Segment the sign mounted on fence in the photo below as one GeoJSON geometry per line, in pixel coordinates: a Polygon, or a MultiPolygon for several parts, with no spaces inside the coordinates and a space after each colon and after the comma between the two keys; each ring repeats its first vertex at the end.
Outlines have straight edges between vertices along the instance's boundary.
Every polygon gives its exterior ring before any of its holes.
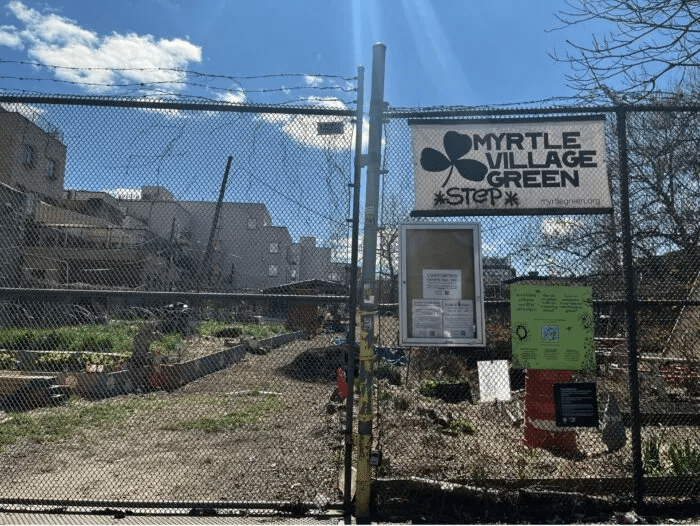
{"type": "Polygon", "coordinates": [[[594,329],[591,287],[581,287],[542,285],[514,284],[510,286],[511,308],[512,367],[519,368],[557,370],[572,370],[595,371],[594,329]]]}
{"type": "Polygon", "coordinates": [[[446,224],[400,224],[400,344],[407,346],[481,346],[485,345],[480,238],[479,224],[473,223],[450,223],[446,224]]]}
{"type": "Polygon", "coordinates": [[[606,163],[605,138],[605,121],[603,115],[583,118],[569,117],[559,119],[439,121],[423,120],[408,121],[412,129],[415,194],[415,209],[412,216],[438,216],[522,214],[571,214],[610,213],[612,208],[606,163]]]}

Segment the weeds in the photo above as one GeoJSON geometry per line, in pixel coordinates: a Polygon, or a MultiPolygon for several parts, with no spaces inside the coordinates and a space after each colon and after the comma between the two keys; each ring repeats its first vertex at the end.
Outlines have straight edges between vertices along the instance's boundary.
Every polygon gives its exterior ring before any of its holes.
{"type": "Polygon", "coordinates": [[[32,329],[8,328],[0,328],[0,348],[15,350],[21,349],[55,351],[64,351],[76,353],[109,352],[126,355],[131,354],[133,337],[139,326],[121,321],[108,325],[97,325],[67,326],[53,329],[41,328],[32,329]]]}
{"type": "Polygon", "coordinates": [[[476,434],[477,430],[476,426],[468,419],[464,418],[459,418],[451,421],[449,425],[450,430],[459,433],[470,435],[476,434]]]}
{"type": "Polygon", "coordinates": [[[680,444],[675,442],[669,446],[668,454],[673,472],[678,475],[691,474],[700,474],[700,449],[698,449],[691,444],[689,439],[686,439],[684,443],[680,444]]]}
{"type": "Polygon", "coordinates": [[[644,443],[642,454],[643,460],[643,464],[647,474],[651,476],[657,476],[662,474],[663,470],[660,453],[661,449],[661,438],[653,437],[644,443]]]}
{"type": "Polygon", "coordinates": [[[523,450],[523,455],[517,459],[516,463],[517,473],[518,479],[523,480],[526,478],[529,472],[529,465],[535,462],[538,456],[538,449],[531,447],[525,447],[523,450]]]}
{"type": "Polygon", "coordinates": [[[117,425],[137,410],[144,408],[144,401],[140,399],[130,400],[124,403],[100,402],[87,405],[82,405],[72,398],[65,407],[42,413],[9,413],[10,419],[0,424],[0,447],[22,440],[37,442],[52,442],[69,438],[87,428],[110,428],[117,425]]]}
{"type": "Polygon", "coordinates": [[[212,417],[205,417],[188,420],[182,422],[166,425],[162,429],[174,431],[183,430],[199,430],[207,432],[217,432],[231,428],[259,422],[265,416],[269,413],[275,410],[280,406],[280,402],[277,396],[273,395],[265,395],[263,399],[253,403],[233,412],[218,416],[212,417]]]}

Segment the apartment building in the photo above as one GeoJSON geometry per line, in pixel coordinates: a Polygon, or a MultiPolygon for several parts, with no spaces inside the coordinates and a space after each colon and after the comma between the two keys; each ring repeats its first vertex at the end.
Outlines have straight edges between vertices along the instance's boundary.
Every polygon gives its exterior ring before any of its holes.
{"type": "Polygon", "coordinates": [[[54,204],[58,203],[62,200],[66,159],[66,147],[61,141],[61,134],[57,129],[38,118],[34,121],[17,112],[12,112],[0,107],[0,169],[0,183],[54,204]]]}

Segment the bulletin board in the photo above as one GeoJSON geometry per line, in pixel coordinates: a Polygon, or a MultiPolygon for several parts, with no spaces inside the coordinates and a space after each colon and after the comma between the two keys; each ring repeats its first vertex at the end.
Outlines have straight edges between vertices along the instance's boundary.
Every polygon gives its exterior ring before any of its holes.
{"type": "Polygon", "coordinates": [[[433,224],[405,223],[400,226],[400,345],[405,346],[485,346],[480,227],[478,223],[449,223],[433,224]]]}

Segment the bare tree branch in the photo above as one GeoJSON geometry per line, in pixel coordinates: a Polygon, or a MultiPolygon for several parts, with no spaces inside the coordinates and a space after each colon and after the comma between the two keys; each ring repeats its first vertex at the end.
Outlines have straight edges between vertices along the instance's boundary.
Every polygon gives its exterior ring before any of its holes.
{"type": "Polygon", "coordinates": [[[568,85],[586,97],[603,95],[604,87],[613,84],[622,88],[616,90],[639,101],[658,91],[664,82],[675,83],[679,81],[700,64],[700,2],[696,0],[566,0],[566,9],[558,13],[557,17],[561,24],[556,30],[564,30],[568,27],[599,21],[608,22],[611,31],[601,36],[593,35],[592,42],[588,44],[566,41],[570,49],[564,56],[558,56],[555,51],[549,54],[557,61],[569,63],[572,71],[567,76],[568,85]]]}

